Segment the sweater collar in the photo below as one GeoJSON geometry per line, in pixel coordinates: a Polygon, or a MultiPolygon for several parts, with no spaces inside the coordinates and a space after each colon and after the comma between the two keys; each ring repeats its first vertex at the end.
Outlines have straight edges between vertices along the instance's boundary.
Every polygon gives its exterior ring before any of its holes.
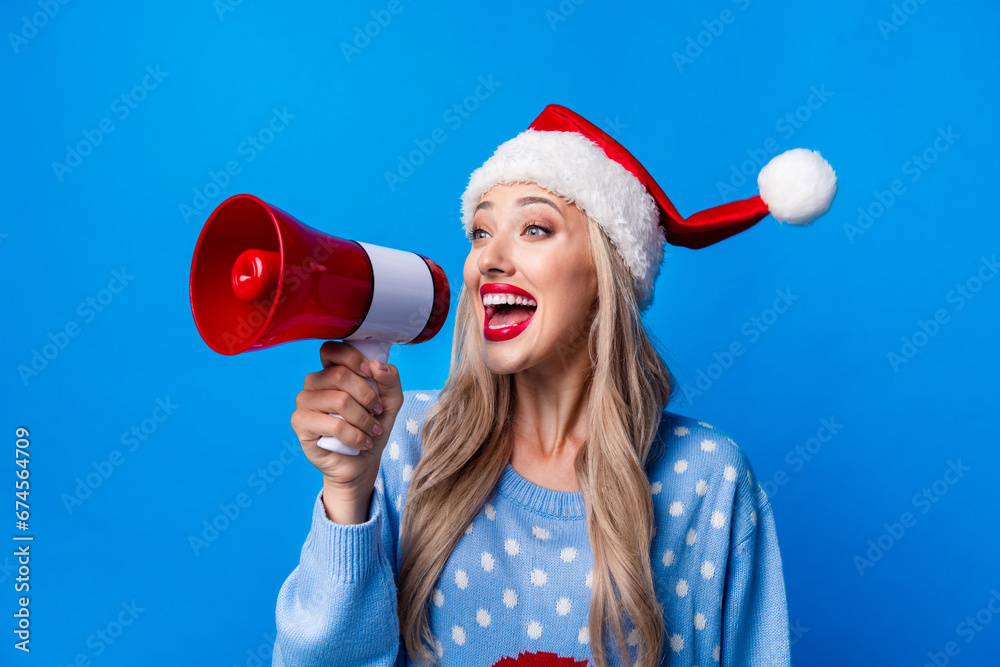
{"type": "Polygon", "coordinates": [[[568,519],[585,518],[585,507],[581,493],[552,490],[538,485],[524,478],[508,463],[499,481],[497,492],[510,500],[534,512],[555,518],[568,519]]]}

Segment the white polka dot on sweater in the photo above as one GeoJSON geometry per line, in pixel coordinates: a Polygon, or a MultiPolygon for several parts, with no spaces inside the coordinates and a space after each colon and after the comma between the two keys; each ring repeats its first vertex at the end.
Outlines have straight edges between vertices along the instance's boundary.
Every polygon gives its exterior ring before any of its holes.
{"type": "Polygon", "coordinates": [[[464,534],[468,535],[472,535],[474,530],[474,524],[470,523],[467,527],[464,532],[464,534]]]}
{"type": "Polygon", "coordinates": [[[415,398],[422,401],[426,401],[430,400],[431,396],[425,393],[419,393],[415,395],[415,398]]]}
{"type": "Polygon", "coordinates": [[[507,554],[513,556],[518,555],[519,551],[519,544],[516,540],[512,539],[507,539],[504,543],[504,548],[507,554]]]}
{"type": "Polygon", "coordinates": [[[464,628],[456,625],[452,629],[452,637],[455,643],[459,645],[459,646],[464,645],[466,639],[465,634],[464,628]]]}
{"type": "Polygon", "coordinates": [[[718,662],[720,659],[720,648],[721,647],[717,646],[712,649],[712,656],[714,661],[718,662]]]}
{"type": "Polygon", "coordinates": [[[479,609],[477,612],[477,623],[482,627],[487,627],[491,624],[491,619],[490,615],[487,610],[483,609],[479,609]]]}
{"type": "Polygon", "coordinates": [[[487,552],[483,552],[481,558],[481,564],[483,569],[487,572],[491,572],[494,568],[495,561],[494,560],[493,555],[487,552]]]}
{"type": "Polygon", "coordinates": [[[714,440],[706,439],[701,442],[701,448],[703,451],[710,452],[714,451],[716,448],[716,444],[714,440]]]}
{"type": "Polygon", "coordinates": [[[547,580],[547,574],[545,571],[536,568],[530,572],[530,582],[536,586],[541,586],[546,584],[547,580]]]}
{"type": "Polygon", "coordinates": [[[747,472],[747,476],[748,482],[752,484],[753,482],[750,471],[748,469],[747,472]]]}
{"type": "Polygon", "coordinates": [[[400,456],[400,449],[398,441],[391,441],[388,447],[389,454],[390,460],[398,460],[400,456]]]}
{"type": "Polygon", "coordinates": [[[674,634],[669,637],[670,645],[672,650],[678,653],[683,650],[684,644],[682,635],[678,634],[674,634]]]}
{"type": "Polygon", "coordinates": [[[700,496],[704,496],[707,492],[707,483],[704,479],[700,479],[696,484],[695,489],[696,493],[700,496]]]}
{"type": "Polygon", "coordinates": [[[537,639],[541,636],[542,632],[542,627],[540,623],[536,621],[531,621],[528,626],[527,631],[528,636],[533,639],[537,639]]]}
{"type": "Polygon", "coordinates": [[[494,506],[486,502],[484,510],[487,517],[491,521],[495,520],[496,516],[496,512],[494,506]]]}
{"type": "Polygon", "coordinates": [[[375,488],[377,492],[381,494],[384,493],[384,483],[382,477],[377,477],[375,484],[375,488]]]}
{"type": "Polygon", "coordinates": [[[683,512],[683,504],[679,501],[674,501],[669,508],[669,512],[673,517],[680,516],[683,512]]]}
{"type": "Polygon", "coordinates": [[[402,477],[403,481],[408,482],[412,480],[414,469],[412,465],[408,464],[403,467],[402,473],[402,477]]]}
{"type": "Polygon", "coordinates": [[[458,587],[463,590],[467,588],[469,582],[467,572],[464,570],[457,570],[455,574],[455,582],[458,587]]]}
{"type": "Polygon", "coordinates": [[[503,591],[502,597],[502,601],[504,605],[508,608],[514,608],[517,604],[518,600],[518,596],[512,589],[507,589],[503,591]]]}
{"type": "Polygon", "coordinates": [[[709,428],[714,428],[713,426],[707,423],[700,421],[699,420],[698,424],[704,427],[709,428]]]}
{"type": "Polygon", "coordinates": [[[564,616],[570,613],[571,607],[571,602],[568,598],[562,597],[557,600],[556,609],[556,613],[561,616],[564,616]]]}
{"type": "Polygon", "coordinates": [[[681,459],[675,463],[674,467],[674,471],[679,474],[683,473],[688,469],[688,463],[685,459],[681,459]]]}
{"type": "Polygon", "coordinates": [[[444,603],[444,595],[439,589],[435,589],[433,593],[433,599],[436,606],[441,607],[444,603]]]}
{"type": "Polygon", "coordinates": [[[726,518],[725,514],[720,511],[714,511],[711,517],[711,523],[714,528],[723,528],[726,524],[726,518]]]}
{"type": "Polygon", "coordinates": [[[703,630],[706,625],[706,618],[702,613],[697,613],[694,617],[694,625],[695,629],[699,630],[703,630]]]}
{"type": "Polygon", "coordinates": [[[724,478],[730,482],[734,482],[737,476],[737,472],[735,468],[730,465],[726,465],[724,469],[724,478]]]}
{"type": "Polygon", "coordinates": [[[589,643],[589,628],[586,626],[584,626],[579,629],[578,636],[578,642],[581,644],[585,644],[589,643]]]}
{"type": "Polygon", "coordinates": [[[711,579],[714,575],[715,571],[715,567],[713,563],[709,561],[704,561],[701,567],[701,575],[706,579],[711,579]]]}
{"type": "Polygon", "coordinates": [[[626,639],[628,645],[632,646],[636,646],[638,644],[640,636],[638,629],[632,629],[629,633],[626,639]]]}
{"type": "Polygon", "coordinates": [[[696,533],[695,529],[689,529],[686,536],[686,543],[690,546],[694,545],[696,540],[696,533]]]}
{"type": "Polygon", "coordinates": [[[675,587],[675,591],[678,596],[683,597],[687,595],[688,591],[688,585],[686,580],[682,579],[677,582],[675,587]]]}
{"type": "Polygon", "coordinates": [[[414,435],[418,434],[419,430],[419,425],[417,421],[411,418],[406,420],[406,428],[409,433],[414,435]]]}
{"type": "Polygon", "coordinates": [[[577,557],[577,552],[575,548],[571,547],[565,547],[561,552],[560,557],[564,562],[569,563],[573,561],[577,557]]]}
{"type": "Polygon", "coordinates": [[[688,435],[690,432],[688,428],[683,426],[679,426],[674,429],[674,435],[681,436],[688,435]]]}
{"type": "Polygon", "coordinates": [[[585,585],[588,587],[592,587],[592,571],[591,571],[589,572],[588,572],[585,578],[585,585]]]}
{"type": "Polygon", "coordinates": [[[662,559],[664,566],[669,566],[673,563],[675,554],[672,550],[669,549],[664,552],[662,559]]]}
{"type": "Polygon", "coordinates": [[[658,481],[654,482],[650,485],[651,495],[658,495],[662,490],[662,483],[658,481]]]}
{"type": "Polygon", "coordinates": [[[397,511],[397,512],[401,512],[402,506],[402,495],[398,493],[395,499],[395,507],[397,511]]]}
{"type": "Polygon", "coordinates": [[[532,531],[533,535],[538,539],[542,540],[546,540],[550,538],[550,534],[549,531],[538,526],[533,526],[532,531]]]}
{"type": "Polygon", "coordinates": [[[443,645],[441,641],[434,637],[433,642],[436,652],[439,658],[443,656],[443,645]]]}
{"type": "Polygon", "coordinates": [[[756,512],[752,510],[750,514],[751,521],[754,526],[756,525],[756,512]]]}

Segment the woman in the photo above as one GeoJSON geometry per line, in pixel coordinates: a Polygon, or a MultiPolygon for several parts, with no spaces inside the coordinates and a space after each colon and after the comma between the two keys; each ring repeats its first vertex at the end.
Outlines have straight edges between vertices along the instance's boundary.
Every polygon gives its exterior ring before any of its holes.
{"type": "Polygon", "coordinates": [[[637,161],[612,139],[568,109],[550,105],[528,130],[506,143],[474,174],[463,198],[464,222],[469,239],[449,380],[440,391],[402,391],[396,368],[368,361],[350,345],[330,341],[321,346],[322,371],[308,375],[291,421],[308,458],[325,476],[301,560],[279,591],[274,665],[503,664],[790,665],[786,599],[773,513],[744,452],[718,428],[665,410],[675,383],[639,319],[650,302],[665,240],[697,248],[746,228],[768,213],[795,221],[766,193],[683,220],[637,161]],[[363,450],[354,458],[317,448],[320,435],[332,435],[363,450]],[[363,377],[376,379],[378,396],[363,377]]]}

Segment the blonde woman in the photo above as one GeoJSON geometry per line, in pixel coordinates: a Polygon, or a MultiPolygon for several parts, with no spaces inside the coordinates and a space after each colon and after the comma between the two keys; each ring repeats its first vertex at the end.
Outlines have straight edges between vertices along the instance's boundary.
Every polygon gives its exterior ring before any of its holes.
{"type": "Polygon", "coordinates": [[[320,348],[323,370],[308,375],[291,420],[307,457],[324,475],[300,561],[279,592],[274,665],[697,665],[790,665],[787,607],[773,512],[745,452],[719,428],[666,410],[675,383],[639,318],[649,305],[665,242],[700,248],[747,228],[769,212],[783,222],[807,222],[825,212],[836,190],[829,167],[815,152],[788,166],[772,161],[761,175],[761,195],[682,219],[641,165],[622,146],[572,111],[553,105],[474,173],[463,197],[463,221],[470,243],[459,302],[449,379],[441,390],[402,391],[396,367],[368,361],[350,345],[329,341],[320,348]],[[787,189],[787,170],[819,179],[808,198],[787,189]],[[315,442],[326,434],[362,450],[353,458],[319,448],[315,442]],[[370,388],[364,377],[374,377],[380,394],[370,388]]]}

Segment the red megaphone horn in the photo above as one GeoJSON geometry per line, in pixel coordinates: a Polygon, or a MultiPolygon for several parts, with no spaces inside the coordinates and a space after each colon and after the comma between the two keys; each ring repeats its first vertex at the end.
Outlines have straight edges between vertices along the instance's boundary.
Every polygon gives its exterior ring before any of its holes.
{"type": "MultiPolygon", "coordinates": [[[[434,337],[446,320],[450,304],[450,291],[446,275],[438,265],[422,255],[335,237],[310,228],[282,210],[246,193],[227,198],[212,212],[202,230],[193,255],[190,282],[191,308],[198,331],[210,348],[222,354],[233,355],[302,339],[339,339],[354,346],[369,359],[387,362],[390,345],[419,343],[434,337]]],[[[323,436],[318,444],[324,448],[347,454],[359,453],[332,436],[323,436]]],[[[372,378],[366,378],[376,392],[378,387],[372,378]]]]}

